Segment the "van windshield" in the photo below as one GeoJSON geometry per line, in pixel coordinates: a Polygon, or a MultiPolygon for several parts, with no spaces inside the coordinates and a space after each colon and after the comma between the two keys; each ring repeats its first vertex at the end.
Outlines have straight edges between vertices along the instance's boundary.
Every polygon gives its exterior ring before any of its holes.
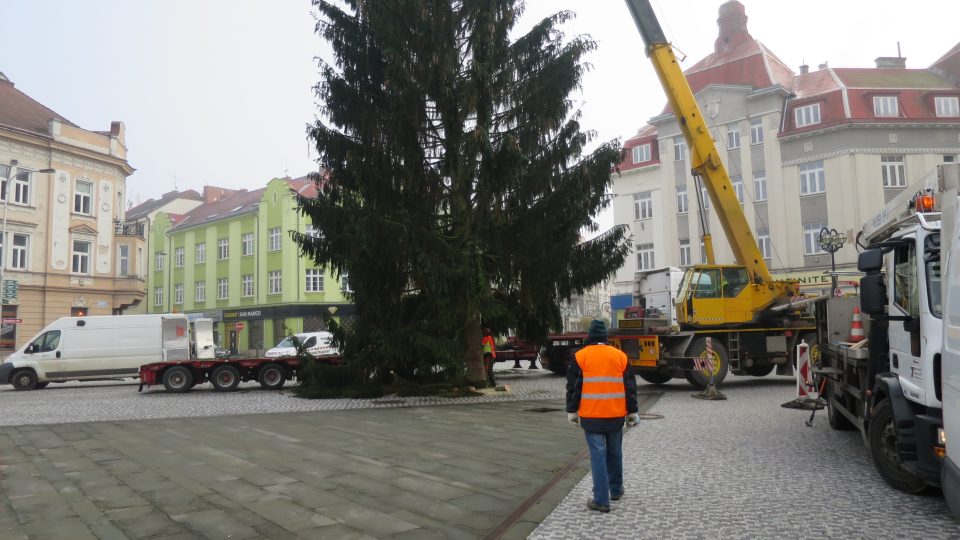
{"type": "Polygon", "coordinates": [[[295,347],[294,336],[289,336],[281,341],[277,346],[277,348],[291,348],[295,347]]]}

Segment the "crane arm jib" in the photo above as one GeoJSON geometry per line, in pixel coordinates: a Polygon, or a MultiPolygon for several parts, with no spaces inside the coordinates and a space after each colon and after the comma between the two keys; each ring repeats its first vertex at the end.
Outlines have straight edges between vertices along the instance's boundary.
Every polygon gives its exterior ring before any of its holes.
{"type": "Polygon", "coordinates": [[[648,0],[627,0],[628,5],[647,48],[647,54],[650,58],[687,143],[693,171],[700,176],[711,200],[714,204],[718,218],[735,255],[737,263],[745,266],[755,282],[771,282],[772,279],[720,157],[689,84],[681,69],[671,46],[667,42],[648,0]]]}

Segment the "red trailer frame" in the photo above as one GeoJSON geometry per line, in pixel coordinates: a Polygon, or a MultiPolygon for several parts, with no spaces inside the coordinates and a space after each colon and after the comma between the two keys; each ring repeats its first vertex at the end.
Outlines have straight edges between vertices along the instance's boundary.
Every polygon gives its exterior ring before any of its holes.
{"type": "MultiPolygon", "coordinates": [[[[142,391],[145,386],[163,384],[167,391],[177,393],[187,392],[199,383],[210,382],[216,391],[233,391],[241,382],[257,380],[264,389],[278,390],[289,380],[294,379],[302,361],[296,357],[278,357],[276,358],[264,358],[210,359],[152,363],[143,365],[139,369],[140,385],[138,391],[142,391]]],[[[343,359],[339,356],[320,356],[313,361],[334,365],[339,365],[343,359]]]]}

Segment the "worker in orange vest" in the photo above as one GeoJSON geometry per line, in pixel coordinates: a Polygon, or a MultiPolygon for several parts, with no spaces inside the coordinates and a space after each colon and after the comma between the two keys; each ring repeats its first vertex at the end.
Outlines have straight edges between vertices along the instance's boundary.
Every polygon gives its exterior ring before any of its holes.
{"type": "Polygon", "coordinates": [[[586,345],[575,354],[575,361],[570,362],[567,370],[566,407],[569,421],[583,428],[590,454],[593,483],[593,499],[587,502],[588,509],[601,512],[610,512],[610,500],[618,500],[624,495],[622,456],[622,435],[624,425],[631,427],[638,423],[638,406],[636,382],[628,364],[626,355],[618,349],[606,344],[607,332],[605,322],[594,319],[590,325],[586,345]]]}
{"type": "Polygon", "coordinates": [[[493,368],[496,357],[496,347],[495,342],[492,336],[492,331],[488,328],[484,328],[482,342],[484,366],[488,384],[492,387],[496,386],[493,373],[493,368]]]}

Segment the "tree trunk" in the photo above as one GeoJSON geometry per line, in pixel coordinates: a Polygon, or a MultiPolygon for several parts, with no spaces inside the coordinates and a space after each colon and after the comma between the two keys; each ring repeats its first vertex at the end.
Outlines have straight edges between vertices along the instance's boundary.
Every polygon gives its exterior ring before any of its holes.
{"type": "Polygon", "coordinates": [[[464,327],[464,335],[467,340],[467,354],[466,358],[467,376],[467,381],[477,386],[481,387],[486,385],[486,378],[483,361],[481,322],[481,318],[479,313],[476,308],[471,310],[464,327]]]}

